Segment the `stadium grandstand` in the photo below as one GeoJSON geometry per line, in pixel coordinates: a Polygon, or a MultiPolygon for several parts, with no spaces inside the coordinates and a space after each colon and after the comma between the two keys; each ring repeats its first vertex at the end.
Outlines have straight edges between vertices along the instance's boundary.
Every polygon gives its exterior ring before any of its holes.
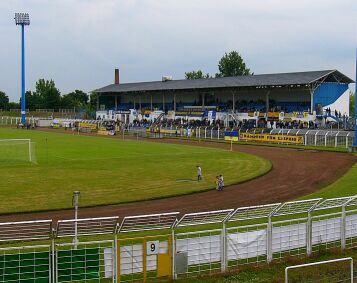
{"type": "Polygon", "coordinates": [[[161,81],[130,83],[120,83],[119,70],[116,68],[114,83],[95,90],[98,95],[97,118],[129,121],[129,116],[140,115],[148,117],[155,111],[172,119],[183,118],[202,119],[241,120],[249,118],[270,120],[295,119],[301,119],[305,122],[312,121],[319,117],[328,116],[336,118],[343,116],[349,116],[349,84],[354,81],[337,70],[329,70],[255,75],[231,77],[199,79],[193,80],[174,80],[169,76],[162,77],[161,81]]]}

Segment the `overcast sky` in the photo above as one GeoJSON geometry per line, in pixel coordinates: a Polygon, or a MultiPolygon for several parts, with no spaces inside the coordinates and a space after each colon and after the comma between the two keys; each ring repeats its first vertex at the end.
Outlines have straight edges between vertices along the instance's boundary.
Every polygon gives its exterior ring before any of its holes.
{"type": "Polygon", "coordinates": [[[21,38],[20,27],[16,26],[13,19],[15,12],[30,12],[31,25],[26,28],[26,89],[34,90],[35,82],[40,78],[53,79],[63,95],[77,88],[87,91],[112,83],[114,79],[114,67],[120,67],[121,82],[160,80],[162,75],[171,75],[176,79],[183,79],[185,71],[201,69],[212,74],[217,73],[217,63],[224,53],[235,49],[241,53],[248,66],[255,74],[281,72],[336,69],[355,79],[355,67],[357,0],[352,0],[138,0],[0,0],[0,90],[5,91],[12,101],[18,101],[21,88],[21,38]]]}

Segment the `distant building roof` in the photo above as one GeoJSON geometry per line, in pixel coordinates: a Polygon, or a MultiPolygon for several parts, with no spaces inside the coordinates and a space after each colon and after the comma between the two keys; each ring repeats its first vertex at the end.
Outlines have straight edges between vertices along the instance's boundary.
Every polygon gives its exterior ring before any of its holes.
{"type": "Polygon", "coordinates": [[[113,84],[94,90],[99,93],[124,93],[139,92],[154,91],[177,90],[209,89],[226,88],[262,87],[284,86],[295,85],[308,85],[317,82],[322,82],[353,83],[354,81],[345,75],[336,70],[325,70],[321,71],[315,71],[301,72],[285,73],[267,74],[243,76],[231,77],[185,80],[187,79],[180,80],[144,82],[131,83],[113,84]]]}

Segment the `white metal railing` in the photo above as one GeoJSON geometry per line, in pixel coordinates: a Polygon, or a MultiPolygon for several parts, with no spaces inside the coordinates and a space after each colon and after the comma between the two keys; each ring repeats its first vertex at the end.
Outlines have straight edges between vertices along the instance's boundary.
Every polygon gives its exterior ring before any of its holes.
{"type": "MultiPolygon", "coordinates": [[[[348,249],[357,248],[357,196],[328,199],[314,199],[213,211],[190,213],[179,216],[178,212],[122,217],[105,217],[81,219],[59,220],[55,226],[51,220],[11,222],[0,223],[0,238],[2,245],[0,252],[0,259],[22,267],[21,258],[40,256],[50,258],[39,265],[44,271],[41,276],[48,277],[51,283],[64,281],[77,277],[86,282],[95,279],[99,282],[119,282],[120,267],[123,272],[121,282],[127,281],[132,282],[138,273],[148,272],[157,269],[160,263],[154,255],[145,255],[146,244],[150,243],[151,247],[160,246],[167,254],[171,254],[172,265],[171,278],[215,272],[224,272],[241,265],[280,260],[287,256],[302,256],[333,248],[348,249]],[[91,242],[82,241],[75,243],[71,241],[78,236],[89,236],[91,242]],[[186,266],[183,273],[176,267],[182,265],[182,258],[186,259],[186,266]],[[163,231],[170,234],[162,243],[159,237],[163,231]],[[36,246],[37,240],[48,241],[48,246],[36,246]],[[107,235],[111,240],[94,240],[100,235],[107,235]],[[140,234],[136,237],[136,233],[145,232],[145,240],[140,242],[140,234]],[[122,237],[130,237],[132,244],[125,244],[122,237]],[[27,244],[13,248],[15,241],[27,244]],[[117,249],[117,240],[120,235],[121,243],[117,249]],[[144,268],[145,263],[150,262],[151,267],[144,268]],[[86,265],[86,259],[93,261],[86,265]],[[1,249],[4,255],[1,259],[1,249]],[[74,269],[67,269],[71,265],[74,269]],[[81,270],[78,275],[76,269],[81,270]]],[[[0,272],[13,272],[5,266],[0,267],[0,272]]],[[[29,269],[36,270],[36,264],[29,269]]],[[[8,278],[0,282],[10,282],[8,278]]],[[[151,272],[149,276],[156,276],[151,272]]]]}
{"type": "MultiPolygon", "coordinates": [[[[349,270],[350,268],[349,274],[348,274],[346,279],[348,279],[352,283],[354,282],[354,273],[353,258],[349,257],[345,258],[341,258],[330,260],[323,261],[304,264],[299,265],[289,266],[285,268],[285,283],[289,283],[289,277],[288,277],[290,269],[291,270],[303,268],[314,266],[319,266],[334,263],[346,261],[350,262],[349,263],[349,270]]],[[[339,279],[341,278],[336,279],[336,281],[332,278],[324,278],[323,282],[332,282],[330,283],[337,282],[348,282],[344,280],[339,279]]],[[[341,270],[336,270],[337,274],[341,272],[341,270]]],[[[311,274],[307,276],[311,276],[311,274]]],[[[323,281],[318,281],[321,282],[323,281]]]]}
{"type": "MultiPolygon", "coordinates": [[[[345,148],[349,148],[353,144],[354,132],[348,131],[315,130],[307,129],[281,129],[265,130],[259,129],[259,131],[255,129],[252,133],[260,134],[264,133],[274,135],[278,135],[303,136],[303,142],[298,145],[305,146],[317,146],[324,147],[345,148]]],[[[227,129],[226,128],[200,127],[176,127],[176,132],[165,132],[165,130],[170,128],[161,127],[162,132],[160,136],[176,137],[185,138],[215,140],[224,140],[224,134],[227,129]]],[[[250,133],[246,129],[245,132],[250,133]]],[[[243,141],[245,140],[241,139],[239,140],[243,141]]]]}

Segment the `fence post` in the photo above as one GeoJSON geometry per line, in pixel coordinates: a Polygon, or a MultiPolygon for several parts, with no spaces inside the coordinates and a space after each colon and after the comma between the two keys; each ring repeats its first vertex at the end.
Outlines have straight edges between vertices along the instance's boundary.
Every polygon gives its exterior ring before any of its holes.
{"type": "Polygon", "coordinates": [[[335,147],[337,147],[338,141],[337,142],[338,137],[337,139],[339,132],[339,130],[335,136],[335,147]]]}
{"type": "Polygon", "coordinates": [[[309,257],[312,253],[312,220],[311,211],[309,211],[306,225],[306,229],[307,230],[306,237],[307,254],[309,257]]]}
{"type": "Polygon", "coordinates": [[[317,143],[317,138],[318,130],[315,135],[315,139],[314,144],[316,147],[317,143]]]}
{"type": "Polygon", "coordinates": [[[172,234],[172,242],[171,240],[172,248],[172,279],[177,279],[177,276],[175,272],[175,262],[176,248],[175,233],[174,228],[171,228],[172,234]]]}
{"type": "Polygon", "coordinates": [[[54,237],[55,233],[53,228],[51,235],[51,267],[50,282],[54,283],[56,282],[55,269],[55,241],[54,237]]]}
{"type": "Polygon", "coordinates": [[[113,282],[117,283],[120,282],[120,278],[118,278],[118,272],[120,268],[120,247],[118,247],[118,240],[116,231],[115,230],[114,243],[113,250],[114,248],[113,255],[113,280],[114,278],[113,282]],[[119,260],[118,258],[119,256],[119,260]]]}
{"type": "Polygon", "coordinates": [[[205,127],[204,133],[204,137],[206,140],[207,136],[207,127],[205,127]]]}
{"type": "MultiPolygon", "coordinates": [[[[350,134],[349,132],[346,136],[346,148],[348,148],[348,138],[350,134]]],[[[356,134],[356,133],[355,132],[355,134],[356,134]]]]}
{"type": "Polygon", "coordinates": [[[219,137],[220,133],[220,128],[218,126],[217,138],[219,141],[220,137],[220,135],[219,137]]]}
{"type": "Polygon", "coordinates": [[[213,128],[211,128],[211,138],[210,138],[212,141],[213,137],[213,128]]]}
{"type": "Polygon", "coordinates": [[[327,136],[329,132],[328,130],[325,135],[324,146],[327,147],[327,136]]]}
{"type": "Polygon", "coordinates": [[[225,272],[227,267],[227,239],[226,224],[224,220],[222,227],[221,240],[221,272],[225,272]]]}
{"type": "Polygon", "coordinates": [[[342,207],[341,222],[341,248],[343,251],[346,247],[346,205],[345,203],[342,207]]]}
{"type": "Polygon", "coordinates": [[[268,217],[267,232],[267,261],[268,263],[272,262],[273,258],[272,247],[272,231],[273,229],[272,225],[272,221],[271,216],[268,217]]]}

